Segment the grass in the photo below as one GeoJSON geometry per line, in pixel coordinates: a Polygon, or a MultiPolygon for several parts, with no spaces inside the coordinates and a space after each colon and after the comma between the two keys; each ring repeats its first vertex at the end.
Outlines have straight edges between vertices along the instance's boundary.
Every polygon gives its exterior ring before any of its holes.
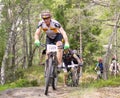
{"type": "Polygon", "coordinates": [[[11,85],[7,84],[4,84],[6,85],[0,85],[0,91],[2,91],[8,89],[9,88],[13,88],[9,86],[11,85]]]}
{"type": "Polygon", "coordinates": [[[96,88],[107,87],[112,86],[113,87],[120,86],[120,77],[119,76],[117,77],[111,77],[107,80],[102,80],[104,79],[96,80],[90,79],[88,80],[87,78],[87,82],[84,82],[79,85],[83,88],[96,88]]]}
{"type": "Polygon", "coordinates": [[[98,87],[96,88],[102,87],[115,86],[113,87],[118,86],[120,86],[120,77],[112,77],[107,80],[104,80],[96,81],[90,86],[94,87],[98,87]]]}
{"type": "Polygon", "coordinates": [[[30,82],[28,80],[22,79],[20,79],[16,81],[8,84],[2,85],[0,85],[0,91],[6,90],[7,89],[19,87],[32,86],[30,82]]]}

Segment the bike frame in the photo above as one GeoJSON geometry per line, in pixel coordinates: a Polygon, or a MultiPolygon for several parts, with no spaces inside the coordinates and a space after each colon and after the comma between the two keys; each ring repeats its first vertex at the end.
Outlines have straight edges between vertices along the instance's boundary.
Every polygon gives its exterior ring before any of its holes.
{"type": "MultiPolygon", "coordinates": [[[[51,45],[49,48],[50,48],[48,52],[50,52],[46,55],[48,55],[48,59],[46,64],[45,67],[45,95],[49,94],[48,93],[49,86],[52,85],[53,90],[56,90],[57,78],[57,65],[58,63],[56,55],[56,50],[53,50],[56,48],[53,47],[52,49],[51,45]]],[[[52,45],[55,46],[57,45],[52,45]]]]}

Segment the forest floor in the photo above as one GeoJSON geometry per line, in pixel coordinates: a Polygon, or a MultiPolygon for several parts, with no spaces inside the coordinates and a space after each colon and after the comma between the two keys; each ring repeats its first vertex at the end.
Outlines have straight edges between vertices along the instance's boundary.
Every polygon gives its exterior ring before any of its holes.
{"type": "Polygon", "coordinates": [[[56,91],[52,90],[51,86],[49,90],[49,94],[48,96],[44,95],[44,87],[32,87],[20,88],[10,89],[0,92],[0,98],[120,98],[120,87],[105,87],[97,89],[93,88],[92,89],[86,88],[83,89],[79,87],[68,87],[58,86],[58,89],[56,91]]]}

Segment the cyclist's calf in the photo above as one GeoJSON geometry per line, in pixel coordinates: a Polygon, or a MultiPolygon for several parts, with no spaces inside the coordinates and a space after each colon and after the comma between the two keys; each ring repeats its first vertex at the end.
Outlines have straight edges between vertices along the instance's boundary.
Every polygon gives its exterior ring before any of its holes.
{"type": "Polygon", "coordinates": [[[61,66],[62,66],[62,62],[63,50],[63,45],[61,41],[59,41],[55,44],[58,46],[57,56],[58,62],[58,67],[61,66]]]}

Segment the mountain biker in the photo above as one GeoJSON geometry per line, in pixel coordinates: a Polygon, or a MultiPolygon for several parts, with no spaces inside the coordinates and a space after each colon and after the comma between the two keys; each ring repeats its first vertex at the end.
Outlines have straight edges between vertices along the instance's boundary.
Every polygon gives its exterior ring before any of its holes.
{"type": "Polygon", "coordinates": [[[79,72],[81,67],[82,69],[83,62],[80,56],[77,55],[75,51],[70,49],[66,49],[65,51],[64,49],[63,58],[63,66],[64,76],[64,80],[63,78],[64,82],[64,86],[67,86],[67,80],[68,72],[72,69],[68,68],[68,65],[72,65],[72,61],[74,64],[78,64],[79,68],[78,70],[79,72]]]}
{"type": "Polygon", "coordinates": [[[116,70],[116,73],[119,73],[120,69],[120,64],[115,60],[117,59],[112,59],[112,63],[110,65],[109,70],[112,76],[115,72],[116,70]],[[116,64],[116,69],[115,67],[116,64]]]}
{"type": "MultiPolygon", "coordinates": [[[[68,38],[66,33],[59,22],[53,19],[52,20],[52,16],[49,10],[45,10],[41,12],[41,17],[42,19],[39,23],[36,31],[34,37],[35,41],[34,44],[39,47],[40,45],[39,37],[42,31],[43,30],[46,34],[46,44],[56,44],[58,47],[57,55],[58,61],[58,68],[61,68],[62,64],[63,47],[63,39],[64,41],[64,49],[66,49],[70,47],[69,45],[68,38]]],[[[47,54],[46,56],[46,62],[47,60],[47,54]]],[[[47,51],[46,54],[48,53],[47,51]]]]}
{"type": "MultiPolygon", "coordinates": [[[[77,50],[72,50],[72,51],[74,55],[74,56],[72,60],[74,64],[79,64],[78,70],[80,71],[78,72],[82,72],[83,63],[83,59],[82,58],[77,52],[77,50]],[[76,59],[78,56],[79,60],[76,59]],[[76,56],[77,56],[77,57],[76,58],[76,56]]],[[[78,74],[81,75],[82,75],[82,73],[78,74]]]]}
{"type": "Polygon", "coordinates": [[[103,74],[103,62],[102,58],[99,58],[98,63],[96,65],[95,69],[96,71],[100,71],[101,77],[103,74]]]}

